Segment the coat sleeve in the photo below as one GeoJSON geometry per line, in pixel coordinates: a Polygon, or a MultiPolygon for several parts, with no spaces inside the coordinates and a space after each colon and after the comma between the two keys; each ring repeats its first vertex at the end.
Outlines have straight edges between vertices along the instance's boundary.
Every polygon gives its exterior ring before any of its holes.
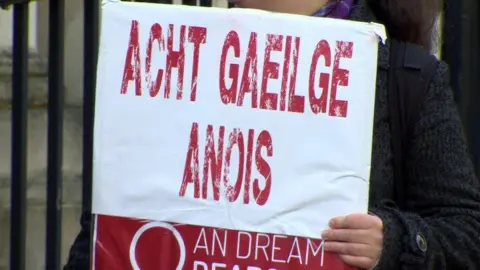
{"type": "Polygon", "coordinates": [[[440,270],[447,269],[480,270],[480,184],[475,175],[474,170],[467,148],[461,124],[452,92],[449,86],[448,68],[445,63],[439,62],[424,103],[409,146],[406,167],[407,182],[405,186],[406,206],[404,211],[400,211],[393,202],[385,202],[370,209],[384,221],[384,250],[377,269],[381,270],[408,269],[431,269],[440,270]]]}
{"type": "Polygon", "coordinates": [[[90,260],[91,238],[91,222],[92,216],[88,211],[84,211],[81,216],[80,224],[81,228],[80,232],[77,236],[70,250],[67,263],[62,270],[90,270],[90,260]]]}

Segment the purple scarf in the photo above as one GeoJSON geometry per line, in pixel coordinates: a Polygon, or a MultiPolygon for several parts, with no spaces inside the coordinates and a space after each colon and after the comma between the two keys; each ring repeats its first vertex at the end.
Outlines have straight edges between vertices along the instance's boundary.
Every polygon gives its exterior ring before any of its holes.
{"type": "Polygon", "coordinates": [[[319,10],[313,14],[313,16],[318,17],[325,17],[341,19],[346,19],[349,15],[352,8],[354,4],[354,0],[329,0],[329,2],[323,7],[319,10]]]}

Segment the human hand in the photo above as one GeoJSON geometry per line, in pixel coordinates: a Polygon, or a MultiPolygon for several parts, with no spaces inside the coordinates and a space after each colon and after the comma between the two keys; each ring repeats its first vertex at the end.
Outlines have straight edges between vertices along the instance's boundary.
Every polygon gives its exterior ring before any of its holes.
{"type": "Polygon", "coordinates": [[[323,232],[321,237],[325,240],[324,245],[325,251],[338,253],[343,262],[352,266],[364,269],[371,269],[375,267],[379,260],[381,255],[383,244],[383,221],[378,217],[373,215],[363,214],[354,214],[345,216],[332,218],[329,223],[330,229],[323,232]]]}

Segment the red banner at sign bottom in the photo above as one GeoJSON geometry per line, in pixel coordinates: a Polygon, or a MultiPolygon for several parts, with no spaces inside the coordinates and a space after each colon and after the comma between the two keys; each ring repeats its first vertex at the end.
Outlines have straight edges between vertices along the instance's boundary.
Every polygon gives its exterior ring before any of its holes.
{"type": "Polygon", "coordinates": [[[271,234],[240,231],[145,220],[133,219],[101,215],[97,215],[96,224],[93,263],[93,269],[98,270],[210,270],[226,269],[231,270],[284,270],[288,269],[323,270],[352,270],[355,269],[342,263],[337,255],[323,251],[322,240],[271,234]]]}

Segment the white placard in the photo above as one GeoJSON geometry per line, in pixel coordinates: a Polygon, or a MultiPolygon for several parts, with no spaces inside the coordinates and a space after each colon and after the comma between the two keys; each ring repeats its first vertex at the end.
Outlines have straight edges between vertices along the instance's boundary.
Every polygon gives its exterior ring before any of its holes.
{"type": "Polygon", "coordinates": [[[378,42],[385,34],[382,25],[244,10],[108,2],[103,6],[96,101],[95,126],[93,213],[220,228],[318,238],[330,218],[340,215],[367,211],[370,169],[378,42]]]}

